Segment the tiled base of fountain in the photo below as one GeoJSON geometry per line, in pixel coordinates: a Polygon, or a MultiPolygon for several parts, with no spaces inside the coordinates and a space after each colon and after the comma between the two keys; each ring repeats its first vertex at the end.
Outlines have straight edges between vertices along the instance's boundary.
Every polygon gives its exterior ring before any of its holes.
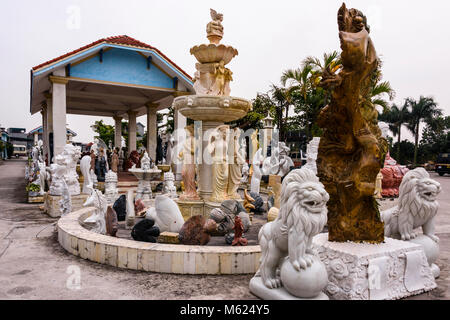
{"type": "Polygon", "coordinates": [[[322,262],[327,266],[329,284],[324,291],[331,299],[340,300],[369,300],[398,299],[428,291],[437,287],[432,273],[421,245],[389,238],[385,238],[385,242],[380,244],[357,243],[349,242],[341,243],[328,241],[328,233],[322,233],[313,238],[313,242],[322,262]]]}

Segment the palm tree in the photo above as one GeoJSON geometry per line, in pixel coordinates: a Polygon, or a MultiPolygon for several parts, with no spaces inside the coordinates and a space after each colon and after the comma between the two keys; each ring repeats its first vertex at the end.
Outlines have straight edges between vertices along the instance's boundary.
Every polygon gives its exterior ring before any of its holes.
{"type": "Polygon", "coordinates": [[[399,160],[400,158],[400,153],[401,131],[401,127],[407,123],[409,119],[410,115],[409,106],[406,100],[402,107],[399,108],[395,103],[389,110],[385,110],[379,117],[379,120],[387,122],[389,124],[389,128],[392,132],[394,136],[397,136],[397,146],[396,159],[399,160]]]}
{"type": "Polygon", "coordinates": [[[417,155],[419,134],[419,130],[420,122],[423,121],[432,122],[432,119],[442,115],[442,109],[437,108],[437,104],[432,97],[428,97],[420,96],[419,102],[411,98],[407,98],[406,102],[411,108],[411,112],[407,126],[408,130],[414,135],[415,139],[414,158],[413,164],[415,167],[417,160],[417,155]]]}
{"type": "Polygon", "coordinates": [[[283,72],[281,78],[281,82],[283,86],[287,85],[285,95],[287,101],[286,108],[286,122],[288,118],[289,107],[294,105],[297,113],[302,113],[297,117],[301,117],[306,129],[308,138],[311,136],[311,130],[319,113],[321,108],[325,106],[328,101],[328,92],[319,86],[323,73],[334,74],[341,66],[340,58],[338,53],[335,51],[329,54],[325,53],[323,57],[323,61],[317,58],[310,56],[303,60],[300,68],[294,69],[289,69],[283,72]]]}

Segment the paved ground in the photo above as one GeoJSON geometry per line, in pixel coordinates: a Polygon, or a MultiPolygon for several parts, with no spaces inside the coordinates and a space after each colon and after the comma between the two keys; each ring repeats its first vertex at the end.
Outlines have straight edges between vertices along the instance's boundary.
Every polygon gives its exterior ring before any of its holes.
{"type": "MultiPolygon", "coordinates": [[[[39,210],[39,205],[26,203],[24,173],[25,160],[8,160],[0,164],[0,299],[256,299],[248,290],[248,284],[252,275],[226,276],[207,276],[171,275],[125,270],[98,264],[78,258],[67,253],[59,246],[54,229],[55,219],[50,218],[39,210]],[[71,280],[76,274],[79,269],[81,282],[78,290],[71,280]]],[[[438,216],[437,231],[440,237],[441,251],[440,258],[437,263],[441,269],[441,277],[437,280],[438,288],[428,293],[413,297],[410,299],[450,299],[449,277],[450,269],[448,262],[450,257],[450,176],[439,177],[433,173],[433,177],[442,184],[443,190],[439,199],[441,206],[438,216]]],[[[388,199],[382,206],[392,206],[388,199]]]]}

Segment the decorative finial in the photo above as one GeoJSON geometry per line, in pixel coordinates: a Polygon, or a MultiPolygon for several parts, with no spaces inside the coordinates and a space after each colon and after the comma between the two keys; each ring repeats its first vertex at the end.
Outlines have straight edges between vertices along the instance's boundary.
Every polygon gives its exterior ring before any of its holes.
{"type": "Polygon", "coordinates": [[[207,29],[206,27],[208,41],[209,40],[211,44],[219,44],[223,36],[223,27],[221,23],[223,20],[223,14],[219,13],[217,13],[214,9],[210,9],[210,13],[211,15],[212,21],[207,24],[207,29]]]}

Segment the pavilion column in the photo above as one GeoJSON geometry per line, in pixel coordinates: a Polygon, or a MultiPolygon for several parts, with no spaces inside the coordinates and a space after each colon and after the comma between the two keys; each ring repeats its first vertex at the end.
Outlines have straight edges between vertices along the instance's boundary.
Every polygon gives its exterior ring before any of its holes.
{"type": "MultiPolygon", "coordinates": [[[[186,127],[187,123],[187,118],[177,111],[174,111],[174,128],[175,146],[175,150],[181,151],[185,138],[185,132],[184,128],[186,127]]],[[[174,164],[173,168],[175,176],[175,179],[178,181],[182,180],[182,164],[181,162],[177,164],[174,164]]],[[[178,153],[174,153],[172,157],[177,157],[178,153]]]]}
{"type": "Polygon", "coordinates": [[[114,146],[119,148],[123,145],[121,144],[122,132],[122,117],[113,117],[115,121],[115,133],[114,142],[114,146]]]}
{"type": "Polygon", "coordinates": [[[53,156],[57,155],[63,152],[65,146],[67,141],[66,116],[66,84],[68,83],[68,79],[59,75],[50,76],[50,80],[52,83],[52,108],[53,136],[53,142],[54,150],[53,156]]]}
{"type": "Polygon", "coordinates": [[[150,103],[146,103],[147,109],[147,151],[149,156],[155,161],[156,161],[157,138],[157,108],[158,104],[150,103]]]}
{"type": "Polygon", "coordinates": [[[136,150],[136,116],[137,112],[129,110],[128,113],[128,120],[129,118],[128,127],[128,145],[129,149],[128,150],[128,154],[132,153],[131,152],[131,151],[136,150]]]}
{"type": "Polygon", "coordinates": [[[46,153],[48,161],[48,165],[52,164],[52,159],[53,151],[52,146],[50,142],[50,134],[53,133],[53,106],[51,96],[52,95],[48,94],[46,96],[46,135],[45,133],[46,139],[46,153]]]}
{"type": "Polygon", "coordinates": [[[43,103],[41,112],[42,118],[42,134],[43,150],[44,158],[45,160],[45,155],[47,151],[47,112],[47,108],[45,104],[44,105],[43,103]]]}

